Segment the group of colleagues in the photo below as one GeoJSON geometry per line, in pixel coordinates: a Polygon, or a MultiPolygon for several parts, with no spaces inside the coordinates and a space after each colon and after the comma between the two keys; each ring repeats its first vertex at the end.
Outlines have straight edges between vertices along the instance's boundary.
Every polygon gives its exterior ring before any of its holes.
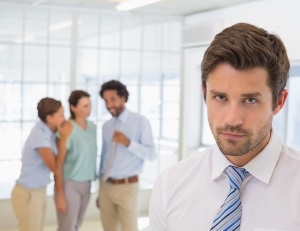
{"type": "MultiPolygon", "coordinates": [[[[273,116],[279,113],[285,104],[288,93],[286,87],[290,65],[285,46],[279,37],[261,28],[245,23],[238,23],[225,29],[216,36],[206,51],[201,65],[203,98],[206,101],[209,125],[217,143],[194,158],[183,161],[165,170],[157,179],[152,192],[149,211],[150,231],[208,231],[264,231],[270,230],[300,231],[300,153],[282,143],[272,127],[273,116]]],[[[40,121],[33,130],[25,145],[22,162],[22,173],[13,192],[12,201],[21,226],[30,225],[20,230],[41,230],[44,212],[36,213],[38,206],[40,211],[44,211],[45,187],[49,181],[49,170],[55,173],[56,192],[55,197],[58,213],[59,231],[77,230],[89,199],[90,181],[95,180],[96,140],[96,130],[94,125],[86,120],[90,110],[89,96],[80,91],[76,91],[71,94],[70,101],[71,119],[60,128],[64,120],[62,106],[57,100],[43,99],[38,106],[40,121]],[[58,129],[58,149],[55,142],[58,129]],[[41,216],[37,224],[36,217],[41,216]]],[[[99,204],[104,231],[116,231],[120,222],[123,231],[136,231],[136,198],[138,187],[136,183],[145,159],[155,159],[153,140],[149,123],[146,119],[125,109],[128,93],[122,84],[115,80],[102,85],[100,95],[105,101],[108,110],[113,116],[103,127],[103,144],[101,156],[99,204]]]]}
{"type": "Polygon", "coordinates": [[[88,120],[91,110],[90,94],[81,90],[72,91],[69,98],[70,119],[65,120],[63,107],[60,101],[52,98],[43,98],[38,103],[37,108],[39,120],[34,127],[26,141],[23,149],[21,173],[12,192],[12,203],[19,225],[19,231],[43,231],[46,208],[46,187],[50,182],[50,173],[53,172],[55,184],[54,198],[57,212],[58,231],[78,231],[81,224],[90,199],[91,182],[99,175],[100,187],[97,202],[104,231],[114,231],[121,227],[125,231],[138,231],[137,225],[138,209],[138,176],[142,171],[144,160],[155,160],[155,148],[150,123],[145,117],[130,111],[125,107],[129,94],[125,85],[118,81],[112,80],[103,84],[99,93],[112,117],[103,125],[102,136],[102,148],[99,174],[96,173],[97,159],[97,132],[96,125],[88,120]]]}

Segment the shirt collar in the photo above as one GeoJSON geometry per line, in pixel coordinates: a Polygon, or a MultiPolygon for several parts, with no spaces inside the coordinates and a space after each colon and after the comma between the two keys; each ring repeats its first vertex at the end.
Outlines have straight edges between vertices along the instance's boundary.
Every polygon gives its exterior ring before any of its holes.
{"type": "Polygon", "coordinates": [[[282,148],[282,143],[280,139],[275,133],[276,132],[272,132],[270,140],[266,147],[262,150],[260,154],[258,155],[252,160],[247,164],[244,166],[247,171],[252,175],[261,181],[267,184],[269,183],[280,155],[282,148]]]}
{"type": "MultiPolygon", "coordinates": [[[[259,180],[267,184],[269,183],[273,173],[279,157],[282,147],[282,143],[279,137],[272,131],[270,141],[263,150],[254,158],[248,163],[244,167],[250,174],[259,180]]],[[[232,164],[224,155],[219,149],[217,145],[214,147],[213,156],[212,176],[212,180],[213,180],[220,176],[223,172],[227,166],[232,165],[232,164]]]]}
{"type": "Polygon", "coordinates": [[[122,122],[122,123],[126,123],[127,120],[130,112],[125,108],[124,110],[116,119],[122,122]]]}
{"type": "Polygon", "coordinates": [[[220,150],[217,145],[214,145],[213,150],[212,168],[212,180],[214,180],[219,177],[228,166],[233,164],[224,156],[224,155],[220,150]]]}

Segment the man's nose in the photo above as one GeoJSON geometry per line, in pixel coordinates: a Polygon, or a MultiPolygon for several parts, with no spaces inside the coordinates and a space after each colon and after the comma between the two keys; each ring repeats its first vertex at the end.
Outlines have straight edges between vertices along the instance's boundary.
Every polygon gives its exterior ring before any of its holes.
{"type": "Polygon", "coordinates": [[[109,109],[113,107],[114,106],[112,102],[107,102],[106,105],[107,108],[109,109]]]}
{"type": "Polygon", "coordinates": [[[107,108],[109,108],[111,106],[111,102],[106,101],[105,103],[107,108]]]}
{"type": "Polygon", "coordinates": [[[238,126],[242,124],[243,124],[244,118],[244,112],[240,105],[236,103],[233,103],[229,105],[228,106],[225,110],[225,114],[224,118],[226,123],[231,126],[238,126]]]}

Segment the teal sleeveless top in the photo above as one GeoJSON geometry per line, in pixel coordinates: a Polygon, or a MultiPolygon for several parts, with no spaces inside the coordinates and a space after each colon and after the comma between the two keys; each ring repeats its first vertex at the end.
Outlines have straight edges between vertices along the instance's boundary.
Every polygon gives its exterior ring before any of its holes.
{"type": "Polygon", "coordinates": [[[69,137],[66,144],[67,152],[64,163],[63,168],[64,180],[71,180],[80,182],[87,181],[92,181],[96,179],[96,164],[97,154],[96,127],[94,123],[87,121],[87,126],[86,131],[81,127],[74,121],[70,120],[73,126],[73,128],[69,137]]]}

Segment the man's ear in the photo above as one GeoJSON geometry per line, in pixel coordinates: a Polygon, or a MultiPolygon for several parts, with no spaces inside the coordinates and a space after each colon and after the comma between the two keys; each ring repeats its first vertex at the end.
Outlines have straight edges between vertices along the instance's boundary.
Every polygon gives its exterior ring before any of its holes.
{"type": "Polygon", "coordinates": [[[125,96],[121,96],[120,98],[121,98],[123,103],[125,104],[126,103],[126,99],[125,96]]]}
{"type": "Polygon", "coordinates": [[[288,94],[288,93],[287,89],[283,89],[280,93],[277,99],[276,105],[273,111],[274,116],[275,115],[280,112],[280,111],[283,107],[286,101],[288,94]]]}
{"type": "Polygon", "coordinates": [[[204,87],[203,83],[202,85],[202,92],[204,100],[205,102],[206,100],[206,87],[204,87]]]}

